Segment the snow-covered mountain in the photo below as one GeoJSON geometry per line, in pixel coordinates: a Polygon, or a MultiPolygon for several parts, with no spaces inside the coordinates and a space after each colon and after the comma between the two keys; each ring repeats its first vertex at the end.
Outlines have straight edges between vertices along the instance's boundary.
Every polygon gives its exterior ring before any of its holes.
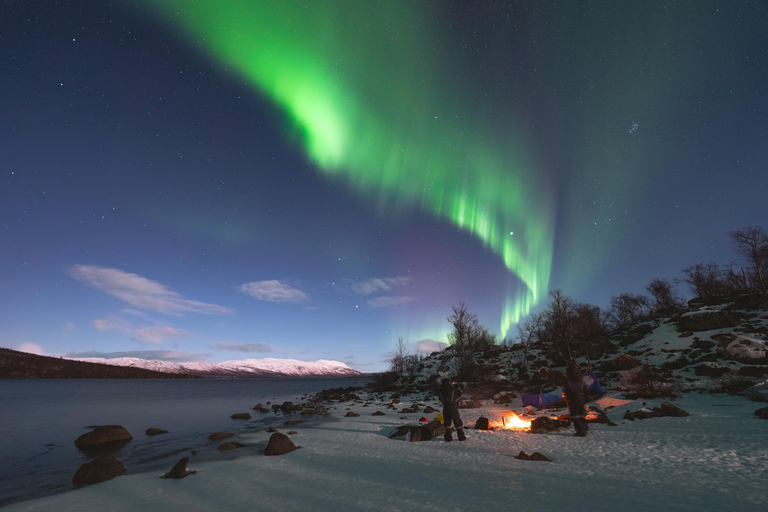
{"type": "Polygon", "coordinates": [[[75,360],[118,366],[123,366],[147,369],[169,373],[194,375],[207,378],[285,378],[310,377],[354,377],[362,374],[341,362],[328,360],[319,360],[312,362],[308,362],[289,359],[279,359],[271,358],[234,360],[217,363],[207,363],[191,362],[177,363],[158,360],[149,360],[131,357],[106,359],[102,358],[80,358],[75,360]]]}

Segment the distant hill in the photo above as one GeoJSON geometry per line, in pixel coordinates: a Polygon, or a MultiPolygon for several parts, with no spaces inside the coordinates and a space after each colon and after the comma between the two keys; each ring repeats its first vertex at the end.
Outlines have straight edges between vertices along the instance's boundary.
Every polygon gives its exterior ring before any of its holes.
{"type": "Polygon", "coordinates": [[[198,378],[194,375],[168,373],[148,369],[92,363],[55,357],[42,356],[0,347],[0,379],[173,379],[198,378]]]}
{"type": "Polygon", "coordinates": [[[181,375],[220,379],[288,378],[334,378],[359,377],[363,374],[338,361],[322,360],[308,362],[289,359],[280,359],[272,358],[235,360],[218,363],[199,363],[191,362],[179,363],[157,360],[149,360],[130,357],[109,359],[97,358],[86,358],[78,360],[93,363],[116,365],[126,367],[146,369],[181,375]]]}

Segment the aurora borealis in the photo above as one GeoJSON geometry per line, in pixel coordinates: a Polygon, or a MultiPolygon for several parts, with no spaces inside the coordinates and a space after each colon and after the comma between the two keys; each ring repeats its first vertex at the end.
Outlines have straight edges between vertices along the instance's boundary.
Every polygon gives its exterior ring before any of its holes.
{"type": "MultiPolygon", "coordinates": [[[[541,173],[526,158],[515,131],[525,134],[524,121],[511,116],[496,124],[485,115],[474,121],[472,107],[456,103],[445,86],[451,79],[449,56],[429,51],[437,32],[429,25],[427,11],[419,3],[317,2],[310,4],[212,0],[193,2],[146,2],[151,7],[162,7],[171,19],[222,62],[229,64],[285,108],[310,158],[326,173],[342,176],[353,192],[362,192],[377,202],[385,213],[416,205],[478,236],[487,247],[499,255],[510,272],[523,284],[507,297],[500,328],[501,336],[547,294],[553,248],[553,206],[548,187],[541,187],[541,173]],[[488,144],[496,127],[508,132],[494,148],[488,144]],[[437,66],[423,64],[435,59],[437,66]]],[[[487,100],[502,106],[504,97],[487,100]]]]}
{"type": "Polygon", "coordinates": [[[424,2],[147,0],[137,3],[64,2],[51,7],[6,1],[0,26],[9,43],[1,51],[5,68],[2,211],[6,326],[0,332],[0,346],[27,347],[50,354],[146,354],[168,359],[218,360],[264,356],[343,360],[362,370],[379,369],[400,335],[413,347],[424,337],[444,342],[450,306],[464,300],[489,328],[504,338],[516,321],[544,304],[550,288],[605,307],[612,294],[641,291],[653,277],[678,277],[682,267],[699,260],[725,262],[732,257],[726,239],[728,230],[768,220],[765,196],[768,84],[766,8],[753,2],[591,2],[424,2]]]}

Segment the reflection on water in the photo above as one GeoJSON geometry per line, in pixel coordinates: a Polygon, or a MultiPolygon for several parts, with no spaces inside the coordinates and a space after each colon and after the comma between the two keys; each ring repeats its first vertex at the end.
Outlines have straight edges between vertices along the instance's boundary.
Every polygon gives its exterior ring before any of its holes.
{"type": "MultiPolygon", "coordinates": [[[[305,395],[329,388],[365,385],[366,379],[301,379],[297,380],[22,380],[0,381],[0,452],[4,455],[0,468],[0,506],[13,502],[72,489],[72,478],[78,467],[91,459],[74,445],[75,439],[89,431],[88,426],[114,424],[124,426],[134,438],[113,452],[131,474],[149,471],[166,472],[183,456],[190,456],[192,461],[227,459],[255,453],[252,448],[218,453],[218,443],[206,440],[210,433],[223,430],[239,434],[263,430],[286,421],[279,413],[260,413],[251,409],[258,403],[291,401],[298,402],[305,395]],[[168,430],[168,434],[147,437],[145,431],[152,427],[168,430]],[[247,421],[230,419],[231,414],[250,412],[253,418],[247,421]]],[[[311,416],[305,427],[322,420],[311,416]]]]}

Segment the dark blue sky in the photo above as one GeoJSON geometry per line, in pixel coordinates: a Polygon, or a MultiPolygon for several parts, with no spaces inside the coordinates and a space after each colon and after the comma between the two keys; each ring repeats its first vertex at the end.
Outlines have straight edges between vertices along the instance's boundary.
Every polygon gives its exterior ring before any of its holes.
{"type": "MultiPolygon", "coordinates": [[[[2,117],[0,144],[0,345],[52,354],[130,354],[163,359],[217,361],[250,357],[341,360],[362,371],[380,370],[400,335],[410,344],[426,338],[445,342],[451,305],[462,301],[497,333],[505,289],[516,284],[497,254],[485,248],[481,240],[412,203],[385,208],[318,167],[296,138],[285,107],[159,16],[129,2],[5,2],[0,3],[0,110],[2,117]]],[[[491,109],[514,113],[528,145],[537,181],[547,184],[553,207],[551,289],[559,287],[575,299],[606,306],[611,296],[627,291],[639,293],[653,277],[679,277],[686,264],[712,261],[724,263],[735,256],[726,236],[730,230],[750,225],[768,226],[768,87],[768,12],[761,2],[597,3],[587,7],[564,2],[441,4],[419,10],[429,34],[437,34],[426,67],[446,69],[445,96],[464,106],[477,104],[475,125],[501,123],[491,109]]]]}

